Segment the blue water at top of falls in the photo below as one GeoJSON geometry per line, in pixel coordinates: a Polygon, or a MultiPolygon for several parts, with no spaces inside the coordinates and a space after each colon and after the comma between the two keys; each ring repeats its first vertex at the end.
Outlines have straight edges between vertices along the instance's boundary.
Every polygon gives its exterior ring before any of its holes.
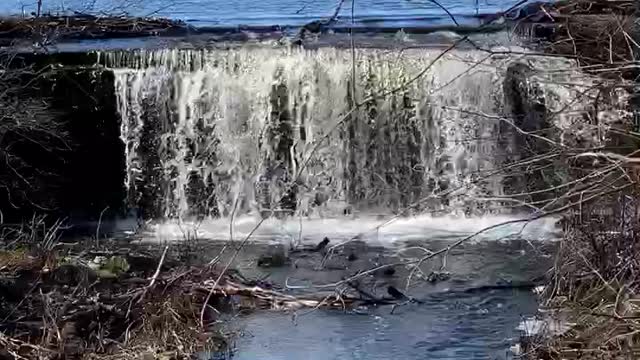
{"type": "MultiPolygon", "coordinates": [[[[73,11],[116,14],[123,13],[140,16],[157,16],[184,20],[196,26],[268,26],[272,25],[289,26],[299,26],[318,19],[329,17],[333,14],[338,2],[331,0],[266,0],[262,1],[244,0],[137,0],[130,1],[120,0],[57,0],[43,2],[43,11],[53,13],[73,11]]],[[[449,25],[454,25],[448,14],[432,1],[418,0],[354,0],[353,9],[353,21],[357,26],[374,28],[387,27],[427,27],[449,25]]],[[[480,21],[475,15],[490,14],[506,10],[518,2],[514,0],[443,0],[439,3],[453,15],[458,23],[466,25],[479,25],[480,21]]],[[[27,2],[19,0],[5,0],[0,3],[0,13],[29,14],[36,9],[35,1],[27,2]]],[[[352,5],[350,1],[345,1],[339,14],[338,21],[349,24],[352,20],[352,5]]]]}

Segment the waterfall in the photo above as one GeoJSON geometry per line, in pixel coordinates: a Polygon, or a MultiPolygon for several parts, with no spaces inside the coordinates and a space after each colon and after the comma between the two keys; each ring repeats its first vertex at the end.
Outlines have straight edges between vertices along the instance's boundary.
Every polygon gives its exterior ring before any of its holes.
{"type": "MultiPolygon", "coordinates": [[[[492,56],[482,51],[460,50],[450,51],[424,72],[442,51],[438,49],[406,49],[400,52],[380,49],[358,49],[354,59],[349,49],[324,48],[313,50],[258,47],[243,47],[224,50],[144,50],[101,53],[101,63],[114,72],[116,93],[121,120],[121,137],[126,146],[128,202],[148,218],[225,217],[237,213],[339,215],[355,211],[416,213],[420,212],[477,214],[497,210],[480,199],[499,197],[509,191],[502,176],[487,176],[507,162],[519,151],[511,129],[506,131],[499,118],[506,113],[503,88],[507,68],[515,56],[492,56]]],[[[569,60],[553,59],[550,66],[567,69],[572,66],[569,60]]],[[[545,94],[551,102],[562,103],[558,96],[545,94]]]]}

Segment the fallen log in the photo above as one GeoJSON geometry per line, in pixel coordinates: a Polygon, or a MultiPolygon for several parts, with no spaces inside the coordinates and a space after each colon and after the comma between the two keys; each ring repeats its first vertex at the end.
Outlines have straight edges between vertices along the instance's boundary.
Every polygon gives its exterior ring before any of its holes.
{"type": "MultiPolygon", "coordinates": [[[[242,296],[255,299],[260,302],[263,306],[275,310],[297,310],[303,308],[333,308],[345,310],[353,305],[360,300],[350,296],[334,294],[319,294],[315,296],[301,296],[299,297],[282,293],[277,291],[256,286],[247,286],[230,281],[224,283],[217,286],[213,291],[213,295],[226,297],[231,296],[242,296]]],[[[213,280],[206,280],[203,287],[198,287],[197,290],[205,294],[209,293],[215,281],[213,280]]]]}

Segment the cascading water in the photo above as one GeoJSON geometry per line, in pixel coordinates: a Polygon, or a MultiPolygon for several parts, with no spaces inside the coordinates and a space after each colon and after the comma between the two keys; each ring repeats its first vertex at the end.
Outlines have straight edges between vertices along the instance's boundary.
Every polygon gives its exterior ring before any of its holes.
{"type": "MultiPolygon", "coordinates": [[[[501,175],[483,178],[518,153],[512,130],[506,130],[499,117],[505,114],[503,86],[507,66],[514,56],[491,56],[479,51],[451,51],[428,67],[442,51],[438,49],[407,49],[401,52],[378,49],[359,49],[353,59],[350,50],[329,48],[314,50],[250,47],[225,50],[166,50],[105,53],[100,62],[114,70],[119,111],[122,117],[121,136],[126,145],[127,180],[130,207],[137,208],[148,218],[226,217],[233,213],[297,213],[306,215],[315,208],[330,214],[358,211],[395,212],[409,208],[414,213],[422,211],[480,213],[490,211],[480,199],[500,197],[508,190],[501,175]]],[[[555,59],[555,68],[571,68],[570,61],[555,59]]],[[[550,102],[561,103],[556,93],[550,102]]]]}
{"type": "MultiPolygon", "coordinates": [[[[551,161],[511,171],[511,163],[546,152],[546,147],[528,134],[548,136],[561,148],[582,139],[588,142],[604,141],[600,127],[607,121],[594,121],[595,126],[586,126],[585,115],[599,115],[605,108],[592,109],[582,97],[590,94],[592,81],[576,71],[569,60],[457,50],[441,56],[440,49],[414,49],[399,51],[359,48],[354,59],[350,50],[324,48],[316,50],[245,47],[227,50],[167,50],[106,53],[101,61],[115,73],[116,94],[122,119],[121,136],[126,146],[127,180],[130,206],[141,210],[144,217],[160,220],[155,229],[155,240],[191,239],[191,234],[208,239],[235,240],[262,240],[280,243],[267,251],[287,255],[291,265],[266,274],[289,291],[312,284],[329,284],[362,272],[354,264],[360,258],[366,270],[401,260],[385,258],[385,250],[372,245],[401,243],[389,252],[406,262],[409,250],[419,251],[418,259],[430,251],[446,250],[441,262],[418,263],[419,273],[452,269],[452,281],[421,281],[409,287],[414,270],[398,265],[396,274],[382,279],[374,274],[357,280],[376,294],[389,285],[401,287],[425,302],[390,317],[385,307],[365,308],[365,316],[338,318],[319,312],[292,332],[290,317],[244,316],[245,326],[257,335],[240,339],[239,358],[260,357],[286,358],[299,353],[312,358],[392,358],[494,358],[509,345],[518,316],[535,313],[537,305],[530,294],[513,290],[481,290],[484,284],[539,277],[552,257],[526,241],[497,242],[510,236],[534,240],[554,238],[554,218],[514,224],[511,214],[462,218],[456,214],[477,215],[509,211],[508,196],[520,193],[535,194],[539,186],[553,187],[553,181],[535,167],[551,167],[550,173],[562,173],[551,161]],[[306,252],[297,259],[283,244],[316,243],[325,236],[344,246],[330,256],[319,255],[322,272],[306,252]],[[473,238],[492,240],[449,252],[452,243],[480,230],[492,229],[473,238]],[[400,213],[411,217],[358,216],[353,222],[333,215],[355,211],[378,214],[400,213]],[[276,215],[296,213],[295,219],[259,221],[255,215],[276,215]],[[311,211],[319,211],[321,219],[304,219],[311,211]],[[191,222],[182,219],[223,218],[191,222]]],[[[234,252],[228,263],[251,275],[255,257],[234,252]]],[[[221,261],[227,243],[212,255],[213,261],[221,261]]]]}

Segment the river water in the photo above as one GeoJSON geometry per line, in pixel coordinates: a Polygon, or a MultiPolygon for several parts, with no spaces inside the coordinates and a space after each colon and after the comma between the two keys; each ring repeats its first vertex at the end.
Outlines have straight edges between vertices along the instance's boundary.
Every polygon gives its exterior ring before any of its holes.
{"type": "MultiPolygon", "coordinates": [[[[118,13],[125,12],[136,15],[149,15],[181,19],[200,26],[269,25],[301,25],[317,19],[331,16],[337,4],[335,0],[267,0],[263,1],[243,0],[136,0],[132,1],[116,0],[60,0],[48,1],[44,0],[44,10],[55,13],[66,10],[79,10],[84,12],[107,13],[118,13]]],[[[355,0],[353,21],[360,26],[374,27],[431,26],[452,24],[447,14],[439,7],[432,2],[424,0],[355,0]]],[[[490,14],[505,10],[518,1],[512,0],[442,0],[441,4],[463,24],[474,25],[479,23],[473,16],[477,14],[490,14]]],[[[0,3],[0,12],[18,14],[22,12],[29,13],[35,9],[35,2],[16,0],[5,0],[0,3]]],[[[340,13],[340,22],[351,22],[351,2],[346,0],[340,13]]]]}
{"type": "MultiPolygon", "coordinates": [[[[443,270],[441,257],[425,262],[420,268],[426,275],[436,270],[451,276],[437,281],[414,280],[407,289],[408,268],[399,265],[393,275],[376,273],[358,280],[361,288],[378,297],[385,297],[387,286],[394,286],[422,302],[398,307],[392,312],[392,306],[372,306],[346,310],[314,310],[304,309],[293,312],[270,310],[254,310],[234,316],[223,324],[231,336],[234,352],[225,356],[203,356],[202,359],[264,360],[385,359],[515,359],[509,349],[524,333],[517,329],[519,323],[537,313],[538,301],[531,287],[509,287],[508,284],[530,284],[537,283],[554,261],[553,220],[532,222],[523,229],[522,225],[500,227],[475,240],[450,251],[443,270]]],[[[245,277],[262,279],[283,288],[287,284],[292,288],[284,291],[292,295],[329,294],[333,289],[312,289],[305,286],[333,283],[375,266],[418,257],[423,253],[415,247],[438,250],[451,244],[462,236],[508,219],[495,217],[472,219],[442,219],[410,218],[377,233],[369,232],[373,220],[354,221],[350,220],[316,221],[280,221],[280,236],[264,236],[241,252],[234,265],[245,277]],[[326,234],[334,245],[350,239],[357,233],[361,234],[359,240],[350,242],[337,250],[320,269],[323,255],[315,253],[289,253],[289,260],[283,267],[265,268],[256,267],[257,258],[266,253],[275,254],[288,248],[285,234],[299,235],[297,226],[302,226],[302,244],[315,244],[326,234]]],[[[218,254],[221,244],[200,252],[205,260],[218,254]]],[[[204,224],[212,237],[216,228],[222,233],[225,228],[220,224],[204,224]]],[[[166,225],[155,229],[166,236],[171,232],[171,226],[166,225]]],[[[275,235],[276,222],[272,221],[265,227],[275,235]]],[[[239,228],[238,238],[247,235],[239,228]]]]}

